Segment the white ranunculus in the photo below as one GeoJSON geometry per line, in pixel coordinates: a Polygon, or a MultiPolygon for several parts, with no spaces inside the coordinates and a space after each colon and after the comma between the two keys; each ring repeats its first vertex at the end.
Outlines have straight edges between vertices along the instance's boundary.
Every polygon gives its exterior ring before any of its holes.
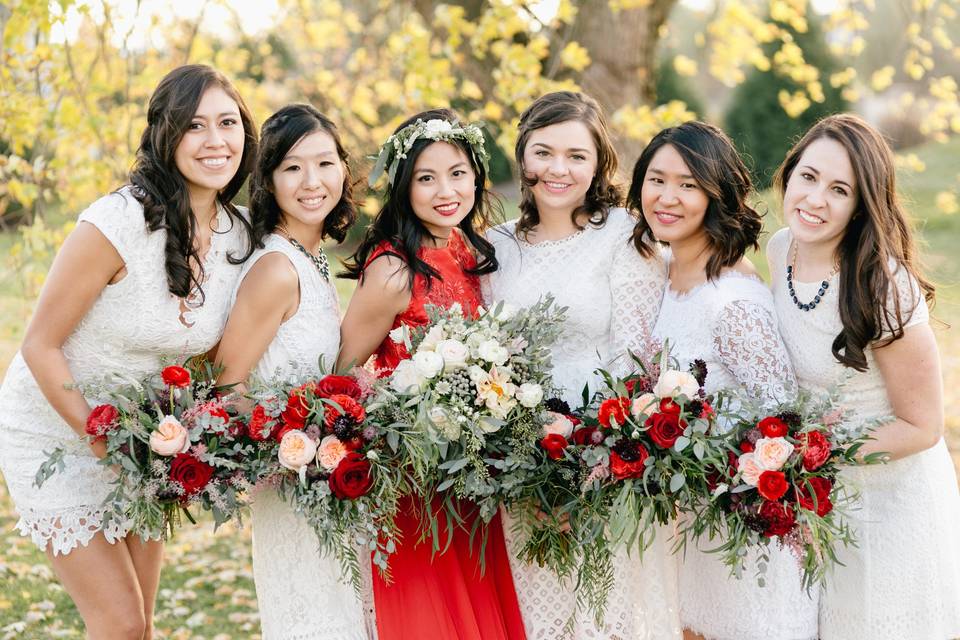
{"type": "Polygon", "coordinates": [[[691,373],[675,370],[664,370],[652,392],[661,398],[672,397],[678,395],[682,395],[689,399],[695,398],[698,392],[700,387],[695,377],[691,373]]]}
{"type": "Polygon", "coordinates": [[[516,393],[516,397],[522,407],[532,408],[538,405],[543,398],[543,389],[539,384],[533,383],[522,383],[519,387],[516,393]]]}
{"type": "Polygon", "coordinates": [[[390,377],[390,385],[393,390],[399,393],[417,393],[422,389],[425,379],[418,371],[412,360],[403,360],[399,363],[390,377]]]}
{"type": "Polygon", "coordinates": [[[478,357],[486,361],[496,365],[502,365],[507,361],[509,354],[506,348],[494,340],[487,340],[478,345],[478,357]]]}
{"type": "Polygon", "coordinates": [[[463,342],[455,339],[444,340],[437,344],[436,351],[443,358],[444,370],[453,370],[461,368],[465,366],[469,355],[469,350],[463,342]]]}
{"type": "Polygon", "coordinates": [[[291,430],[286,433],[281,440],[278,450],[278,461],[283,467],[295,471],[308,464],[315,458],[317,451],[317,443],[301,430],[291,430]]]}
{"type": "Polygon", "coordinates": [[[431,379],[438,375],[443,369],[444,365],[444,361],[441,355],[433,351],[417,351],[411,358],[418,373],[426,379],[431,379]]]}
{"type": "Polygon", "coordinates": [[[174,416],[166,415],[160,422],[156,430],[151,433],[149,440],[150,449],[161,456],[173,456],[177,454],[186,452],[190,448],[190,443],[187,429],[174,416]]]}
{"type": "Polygon", "coordinates": [[[547,412],[549,422],[544,425],[542,431],[544,437],[553,434],[560,435],[569,440],[574,430],[574,425],[572,421],[564,415],[556,412],[547,412]]]}

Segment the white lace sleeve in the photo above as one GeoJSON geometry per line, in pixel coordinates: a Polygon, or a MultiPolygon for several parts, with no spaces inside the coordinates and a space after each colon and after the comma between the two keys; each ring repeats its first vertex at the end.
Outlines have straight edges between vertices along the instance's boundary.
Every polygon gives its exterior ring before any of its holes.
{"type": "Polygon", "coordinates": [[[740,299],[726,305],[721,311],[713,329],[714,346],[720,360],[750,396],[759,399],[766,405],[773,405],[793,399],[796,392],[796,377],[787,351],[779,332],[773,311],[756,302],[740,299]]]}
{"type": "Polygon", "coordinates": [[[626,354],[628,350],[642,357],[651,357],[655,351],[652,334],[659,313],[666,284],[666,265],[656,248],[652,257],[648,258],[641,256],[627,236],[620,239],[614,250],[614,261],[610,276],[611,302],[610,356],[613,361],[612,367],[620,373],[626,373],[632,367],[629,358],[626,354]]]}
{"type": "Polygon", "coordinates": [[[145,224],[142,207],[129,191],[129,188],[104,196],[92,203],[78,218],[78,222],[87,222],[95,226],[111,243],[126,264],[136,257],[136,245],[145,233],[145,224]]]}
{"type": "Polygon", "coordinates": [[[903,266],[898,266],[893,271],[893,280],[889,289],[886,308],[886,319],[882,327],[882,334],[885,338],[892,333],[890,326],[896,326],[898,307],[903,328],[929,322],[929,310],[918,281],[903,266]]]}

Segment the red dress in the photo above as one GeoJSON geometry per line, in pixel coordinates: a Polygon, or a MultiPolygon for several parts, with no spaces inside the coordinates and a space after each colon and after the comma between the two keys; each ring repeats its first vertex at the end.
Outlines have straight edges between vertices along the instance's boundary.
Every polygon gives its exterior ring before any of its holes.
{"type": "MultiPolygon", "coordinates": [[[[526,636],[512,577],[499,514],[491,521],[485,556],[485,573],[480,572],[480,535],[476,536],[472,550],[469,538],[470,521],[455,529],[450,547],[445,553],[434,554],[429,536],[422,542],[418,512],[423,508],[422,502],[410,496],[401,501],[397,523],[403,539],[390,559],[392,582],[387,584],[376,570],[372,573],[378,640],[524,640],[526,636]]],[[[409,307],[395,318],[392,329],[400,325],[417,326],[428,323],[425,304],[447,307],[459,302],[466,313],[474,314],[481,301],[478,277],[464,272],[477,262],[456,230],[445,248],[420,248],[418,255],[441,275],[433,279],[429,289],[423,276],[416,275],[409,307]]],[[[374,354],[377,369],[388,373],[409,355],[403,345],[393,342],[388,336],[374,354]]],[[[372,252],[367,263],[393,249],[384,242],[372,252]]],[[[441,540],[446,541],[445,532],[441,531],[441,540]]]]}

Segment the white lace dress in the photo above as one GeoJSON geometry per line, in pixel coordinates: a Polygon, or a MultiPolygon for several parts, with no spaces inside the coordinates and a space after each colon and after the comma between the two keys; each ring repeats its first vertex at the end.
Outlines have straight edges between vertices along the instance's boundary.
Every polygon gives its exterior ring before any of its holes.
{"type": "MultiPolygon", "coordinates": [[[[364,640],[368,639],[363,606],[348,583],[342,580],[339,564],[334,557],[319,555],[316,534],[302,517],[272,489],[262,488],[255,493],[252,508],[253,540],[253,566],[263,640],[364,640]]],[[[284,254],[296,268],[300,283],[300,299],[297,311],[281,325],[253,373],[258,379],[299,381],[320,376],[320,357],[329,368],[334,363],[340,344],[340,317],[338,296],[334,286],[323,278],[313,263],[283,237],[271,233],[245,264],[241,280],[262,256],[275,252],[284,254]]]]}
{"type": "MultiPolygon", "coordinates": [[[[708,373],[705,386],[708,393],[724,389],[762,399],[770,404],[789,399],[795,391],[795,379],[788,355],[778,331],[771,293],[758,278],[730,271],[681,295],[667,288],[654,334],[659,340],[669,339],[672,354],[683,367],[698,357],[706,362],[708,373]]],[[[680,565],[680,589],[681,617],[685,627],[700,633],[710,640],[804,640],[817,637],[817,600],[802,590],[799,563],[788,550],[771,545],[764,587],[758,585],[754,569],[755,553],[748,556],[743,579],[732,578],[728,569],[716,556],[689,546],[680,565]]],[[[701,550],[718,546],[717,540],[700,542],[701,550]]]]}
{"type": "MultiPolygon", "coordinates": [[[[642,258],[629,241],[635,221],[625,209],[613,209],[602,228],[590,226],[564,239],[531,244],[515,236],[515,222],[509,222],[487,233],[487,237],[495,246],[500,269],[483,280],[484,298],[489,303],[502,300],[518,306],[528,306],[551,293],[559,305],[567,307],[567,320],[561,338],[552,350],[554,381],[563,389],[562,397],[574,408],[581,404],[581,390],[586,382],[596,391],[598,381],[593,372],[598,367],[610,367],[612,360],[629,349],[642,352],[649,344],[649,334],[659,308],[666,272],[660,257],[650,260],[642,258]]],[[[577,611],[573,581],[561,582],[551,570],[517,560],[520,542],[511,532],[510,518],[506,515],[504,529],[516,591],[529,640],[549,640],[565,637],[564,624],[576,614],[573,636],[576,640],[658,640],[680,637],[675,580],[675,566],[662,535],[645,551],[643,564],[621,552],[615,559],[615,585],[609,597],[604,629],[597,629],[588,613],[577,611]]]]}
{"type": "MultiPolygon", "coordinates": [[[[92,224],[109,240],[124,261],[127,273],[119,282],[106,286],[62,347],[72,376],[77,383],[101,382],[109,375],[133,380],[158,370],[163,359],[178,360],[209,350],[221,337],[240,266],[228,263],[227,254],[242,257],[247,243],[243,225],[220,207],[217,214],[217,228],[204,262],[203,302],[195,295],[183,301],[169,292],[164,259],[165,231],[147,232],[142,207],[126,187],[95,202],[79,216],[79,221],[92,224]]],[[[66,554],[79,545],[85,546],[100,530],[111,544],[126,535],[129,527],[115,519],[104,529],[102,504],[108,493],[114,473],[99,464],[86,442],[80,438],[48,403],[19,352],[13,358],[0,391],[0,467],[20,518],[16,528],[42,549],[50,544],[54,554],[66,554]],[[39,489],[33,485],[35,474],[50,452],[59,447],[65,450],[65,472],[55,474],[39,489]]],[[[96,398],[87,398],[92,407],[98,403],[96,398]]]]}
{"type": "MultiPolygon", "coordinates": [[[[960,499],[956,473],[943,439],[930,449],[884,465],[848,469],[843,474],[861,493],[860,509],[852,513],[852,524],[859,539],[859,548],[841,550],[839,560],[845,565],[836,569],[821,596],[820,631],[823,640],[939,640],[960,637],[960,499]]],[[[803,312],[795,307],[787,292],[785,270],[791,239],[787,228],[772,236],[767,249],[776,307],[781,323],[783,337],[792,358],[800,387],[818,393],[842,382],[840,404],[848,414],[867,422],[892,416],[892,409],[871,348],[866,350],[868,370],[861,373],[843,366],[831,355],[831,343],[842,328],[838,310],[838,279],[835,275],[824,299],[813,311],[803,312]]],[[[916,283],[901,269],[897,279],[903,314],[914,308],[907,326],[928,322],[928,310],[916,283]]],[[[796,293],[803,302],[812,299],[820,283],[795,282],[796,293]]]]}

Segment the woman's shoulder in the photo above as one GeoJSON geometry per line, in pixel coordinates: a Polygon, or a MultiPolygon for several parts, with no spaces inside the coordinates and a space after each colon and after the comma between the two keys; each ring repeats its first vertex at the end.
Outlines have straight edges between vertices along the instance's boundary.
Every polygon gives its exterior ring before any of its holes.
{"type": "Polygon", "coordinates": [[[786,254],[791,241],[791,235],[789,227],[784,227],[773,233],[769,239],[766,246],[766,251],[768,258],[771,262],[775,259],[782,260],[786,254]]]}
{"type": "Polygon", "coordinates": [[[758,305],[766,308],[773,309],[774,302],[772,292],[753,266],[749,263],[728,269],[713,281],[716,294],[718,311],[740,303],[745,303],[749,305],[758,305]]]}
{"type": "Polygon", "coordinates": [[[497,248],[507,242],[515,241],[516,237],[516,231],[518,220],[514,219],[496,225],[486,230],[485,235],[487,240],[497,248]]]}

